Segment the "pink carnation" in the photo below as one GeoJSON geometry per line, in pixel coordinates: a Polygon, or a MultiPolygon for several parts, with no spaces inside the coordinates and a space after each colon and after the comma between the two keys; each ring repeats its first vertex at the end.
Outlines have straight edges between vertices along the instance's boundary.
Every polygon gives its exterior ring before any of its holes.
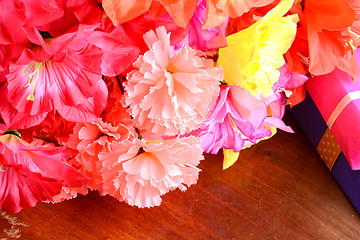
{"type": "Polygon", "coordinates": [[[102,165],[98,157],[98,153],[108,151],[109,145],[112,141],[119,141],[132,139],[135,137],[135,133],[131,131],[126,127],[122,125],[112,126],[111,124],[103,122],[100,118],[96,121],[87,123],[79,123],[75,126],[73,134],[71,134],[66,146],[79,152],[72,161],[74,165],[78,166],[80,171],[93,180],[87,185],[92,189],[97,189],[101,192],[103,180],[101,174],[102,165]]]}
{"type": "Polygon", "coordinates": [[[45,202],[59,203],[60,202],[74,198],[75,198],[79,195],[78,194],[86,195],[87,194],[89,190],[87,186],[82,186],[84,187],[72,187],[74,188],[66,187],[62,187],[61,192],[58,194],[52,197],[46,201],[45,202]]]}
{"type": "Polygon", "coordinates": [[[111,145],[111,152],[105,153],[100,153],[99,157],[103,164],[104,188],[105,192],[114,196],[120,200],[124,200],[131,205],[142,207],[149,207],[161,205],[161,195],[178,188],[184,191],[189,186],[196,183],[200,169],[196,167],[203,158],[200,139],[192,136],[185,138],[178,138],[166,140],[151,141],[147,141],[136,139],[132,141],[114,142],[111,145]]]}
{"type": "Polygon", "coordinates": [[[212,60],[197,57],[197,51],[187,46],[184,47],[172,55],[170,53],[170,34],[167,34],[165,27],[157,27],[156,32],[152,31],[147,32],[144,36],[145,41],[150,50],[136,60],[133,67],[138,68],[128,74],[128,81],[124,83],[126,91],[125,96],[126,104],[130,106],[129,110],[134,119],[136,126],[149,132],[167,135],[175,135],[179,133],[184,133],[198,128],[205,119],[214,104],[219,92],[219,84],[223,77],[223,72],[221,68],[213,66],[212,60]]]}

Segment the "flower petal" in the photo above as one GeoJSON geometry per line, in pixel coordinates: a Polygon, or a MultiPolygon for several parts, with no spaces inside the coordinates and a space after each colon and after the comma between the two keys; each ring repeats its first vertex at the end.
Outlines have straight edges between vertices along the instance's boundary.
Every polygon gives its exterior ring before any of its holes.
{"type": "Polygon", "coordinates": [[[150,8],[152,1],[153,0],[145,0],[141,1],[133,0],[103,0],[102,5],[107,15],[112,21],[114,25],[118,25],[126,22],[138,16],[139,16],[145,12],[150,8]]]}

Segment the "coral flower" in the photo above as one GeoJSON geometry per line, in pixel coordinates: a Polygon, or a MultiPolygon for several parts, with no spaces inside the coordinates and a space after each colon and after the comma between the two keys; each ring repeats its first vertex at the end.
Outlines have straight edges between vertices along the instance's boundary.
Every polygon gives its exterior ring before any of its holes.
{"type": "Polygon", "coordinates": [[[127,106],[123,106],[123,94],[124,90],[122,87],[124,78],[116,77],[104,77],[107,82],[107,87],[109,92],[109,96],[108,98],[106,107],[102,115],[102,119],[106,122],[113,124],[114,126],[119,125],[123,125],[130,129],[134,127],[134,124],[127,110],[127,106]]]}
{"type": "Polygon", "coordinates": [[[206,20],[204,24],[204,29],[217,26],[223,22],[227,17],[235,18],[239,17],[244,13],[248,12],[251,8],[264,6],[274,1],[275,0],[207,0],[207,11],[206,20]]]}
{"type": "MultiPolygon", "coordinates": [[[[102,2],[104,10],[109,17],[113,22],[115,26],[116,25],[124,23],[144,13],[149,10],[153,2],[156,2],[152,0],[135,1],[121,0],[103,0],[102,2]]],[[[160,3],[166,10],[178,25],[185,28],[188,23],[193,15],[197,4],[198,0],[179,0],[175,1],[171,0],[159,0],[160,3]]]]}
{"type": "Polygon", "coordinates": [[[261,92],[265,98],[273,93],[272,88],[273,84],[277,82],[280,74],[277,69],[286,63],[285,62],[283,55],[289,48],[295,37],[296,31],[296,23],[298,20],[296,15],[282,17],[289,10],[292,5],[293,1],[289,0],[282,0],[278,5],[257,22],[248,28],[227,37],[227,42],[228,46],[219,50],[219,54],[218,65],[222,66],[224,70],[224,81],[230,85],[237,85],[245,89],[254,95],[254,96],[261,92]]]}
{"type": "Polygon", "coordinates": [[[174,53],[174,55],[170,55],[170,45],[169,34],[167,34],[165,27],[157,27],[156,32],[150,31],[143,36],[150,49],[142,56],[135,61],[134,66],[137,69],[129,73],[125,84],[125,99],[136,126],[149,132],[167,135],[174,135],[187,132],[198,128],[205,119],[215,102],[219,91],[219,85],[223,75],[222,69],[218,67],[213,67],[213,61],[208,59],[200,58],[196,56],[198,52],[187,46],[174,53]]]}
{"type": "Polygon", "coordinates": [[[132,141],[113,142],[111,145],[111,152],[105,153],[100,153],[99,157],[104,167],[103,174],[105,182],[104,189],[109,194],[132,205],[140,207],[150,207],[160,205],[162,195],[177,188],[183,191],[189,186],[196,183],[200,169],[196,167],[203,158],[200,139],[192,136],[191,137],[170,139],[169,140],[147,141],[136,139],[132,141]]]}
{"type": "Polygon", "coordinates": [[[74,159],[72,159],[72,163],[79,168],[80,171],[93,180],[87,185],[92,189],[97,189],[101,192],[103,180],[101,174],[102,165],[98,157],[98,153],[108,151],[110,142],[115,141],[130,140],[135,137],[135,133],[124,126],[119,124],[116,126],[103,122],[100,118],[97,121],[85,123],[77,123],[66,145],[73,150],[78,151],[78,153],[74,159]]]}
{"type": "Polygon", "coordinates": [[[337,67],[351,75],[353,79],[357,79],[359,72],[359,68],[355,56],[355,50],[360,44],[358,39],[360,30],[356,19],[359,19],[359,14],[352,8],[358,9],[356,1],[340,0],[336,1],[326,0],[322,1],[310,0],[305,0],[303,3],[300,21],[301,27],[305,25],[307,33],[307,39],[309,47],[309,72],[314,75],[321,75],[329,73],[337,67]]]}
{"type": "Polygon", "coordinates": [[[32,146],[11,133],[0,136],[0,163],[2,167],[0,174],[0,209],[10,212],[18,212],[22,209],[32,207],[39,201],[44,201],[59,193],[63,186],[72,187],[80,187],[88,183],[89,179],[84,176],[74,168],[62,160],[70,157],[70,153],[66,147],[59,147],[37,146],[36,141],[32,146]]]}
{"type": "Polygon", "coordinates": [[[50,198],[46,201],[45,202],[59,203],[60,202],[74,198],[75,198],[79,195],[77,194],[86,195],[89,191],[89,190],[87,186],[82,186],[84,187],[62,187],[61,192],[58,194],[50,198]]]}

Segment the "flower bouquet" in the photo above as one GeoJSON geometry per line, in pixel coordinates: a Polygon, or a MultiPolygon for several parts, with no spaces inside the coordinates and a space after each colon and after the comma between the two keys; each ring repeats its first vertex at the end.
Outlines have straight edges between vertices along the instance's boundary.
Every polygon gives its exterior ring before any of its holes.
{"type": "Polygon", "coordinates": [[[47,0],[1,0],[0,5],[0,161],[0,209],[10,212],[16,212],[33,206],[39,201],[58,202],[95,190],[141,208],[161,205],[161,195],[178,188],[184,191],[198,179],[200,161],[204,159],[203,152],[216,154],[222,149],[224,157],[224,168],[231,166],[238,158],[241,150],[275,134],[277,129],[293,132],[282,120],[286,104],[295,105],[305,97],[303,85],[309,76],[329,73],[337,67],[357,79],[358,67],[354,53],[359,44],[359,1],[273,0],[230,0],[151,0],[137,1],[115,0],[47,0]]]}

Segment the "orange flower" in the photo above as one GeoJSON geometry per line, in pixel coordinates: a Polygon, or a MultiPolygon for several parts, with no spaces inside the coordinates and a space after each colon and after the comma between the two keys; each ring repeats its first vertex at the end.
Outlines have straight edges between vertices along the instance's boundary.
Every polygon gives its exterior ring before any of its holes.
{"type": "Polygon", "coordinates": [[[249,11],[251,8],[264,6],[273,2],[275,0],[207,0],[207,13],[205,22],[203,28],[205,29],[217,26],[223,22],[227,17],[236,18],[249,11]]]}
{"type": "MultiPolygon", "coordinates": [[[[102,3],[105,11],[109,18],[113,21],[114,25],[118,25],[128,21],[144,13],[149,10],[154,0],[133,1],[125,0],[103,0],[102,3]]],[[[174,20],[176,24],[180,26],[185,28],[192,16],[196,8],[198,0],[158,0],[161,4],[174,20]]]]}
{"type": "Polygon", "coordinates": [[[348,0],[339,0],[335,1],[331,0],[325,0],[321,1],[313,0],[306,0],[303,4],[303,8],[304,18],[306,22],[308,34],[309,50],[310,59],[309,68],[310,74],[319,75],[329,73],[337,67],[347,72],[355,79],[357,78],[359,72],[359,68],[356,62],[355,55],[356,44],[353,41],[359,36],[351,30],[351,27],[354,22],[356,15],[356,13],[348,0]]]}
{"type": "Polygon", "coordinates": [[[329,30],[341,30],[345,29],[350,26],[353,22],[355,18],[355,12],[352,8],[348,0],[324,0],[320,1],[316,0],[305,0],[304,3],[304,13],[308,21],[309,35],[312,35],[314,31],[320,32],[324,29],[329,30]]]}

